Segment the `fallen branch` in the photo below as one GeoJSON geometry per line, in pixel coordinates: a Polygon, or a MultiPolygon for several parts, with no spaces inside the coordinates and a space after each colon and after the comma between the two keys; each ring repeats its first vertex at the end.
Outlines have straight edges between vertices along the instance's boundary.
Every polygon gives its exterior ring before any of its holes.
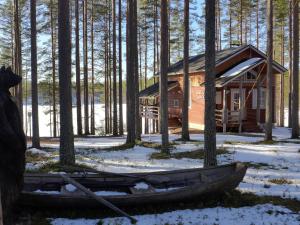
{"type": "MultiPolygon", "coordinates": [[[[108,201],[101,197],[96,195],[95,193],[86,188],[82,185],[76,181],[65,174],[60,174],[60,175],[64,180],[70,184],[74,185],[77,188],[82,191],[89,196],[94,199],[98,202],[107,207],[111,209],[117,213],[126,217],[132,221],[130,222],[136,223],[137,221],[136,219],[132,217],[128,214],[117,207],[108,201]]],[[[0,225],[2,225],[1,222],[0,225]]]]}

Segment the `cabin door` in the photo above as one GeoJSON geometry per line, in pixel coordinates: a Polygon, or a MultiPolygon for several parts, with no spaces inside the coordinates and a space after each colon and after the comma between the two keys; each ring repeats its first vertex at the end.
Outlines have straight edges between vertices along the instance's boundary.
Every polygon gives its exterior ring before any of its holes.
{"type": "MultiPolygon", "coordinates": [[[[240,105],[240,90],[238,89],[231,89],[231,115],[234,116],[239,117],[240,105]]],[[[244,106],[245,93],[245,89],[242,89],[242,101],[241,105],[245,107],[243,111],[243,119],[245,119],[246,111],[246,106],[244,106]]]]}

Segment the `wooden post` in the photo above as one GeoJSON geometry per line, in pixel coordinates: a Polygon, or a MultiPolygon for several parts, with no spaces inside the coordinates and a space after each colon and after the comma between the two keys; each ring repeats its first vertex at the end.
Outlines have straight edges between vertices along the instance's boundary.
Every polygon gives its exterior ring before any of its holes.
{"type": "Polygon", "coordinates": [[[3,214],[2,205],[1,192],[1,187],[0,190],[0,225],[3,225],[3,214]]]}
{"type": "Polygon", "coordinates": [[[227,87],[224,87],[223,92],[223,116],[222,114],[223,122],[223,133],[226,133],[227,129],[228,116],[227,101],[227,87]]]}
{"type": "Polygon", "coordinates": [[[257,96],[256,113],[256,119],[258,126],[260,123],[260,117],[261,109],[260,111],[261,101],[261,80],[262,80],[259,76],[257,83],[257,94],[256,98],[257,96]]]}
{"type": "Polygon", "coordinates": [[[242,90],[243,92],[242,88],[242,84],[243,74],[240,78],[239,91],[239,133],[243,132],[242,131],[242,127],[243,113],[243,100],[242,93],[243,95],[242,90]]]}

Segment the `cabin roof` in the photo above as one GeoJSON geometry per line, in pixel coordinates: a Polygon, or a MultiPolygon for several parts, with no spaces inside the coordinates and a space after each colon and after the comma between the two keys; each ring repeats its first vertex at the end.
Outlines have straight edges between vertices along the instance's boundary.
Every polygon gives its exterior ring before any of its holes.
{"type": "MultiPolygon", "coordinates": [[[[251,49],[258,53],[262,58],[266,59],[267,56],[262,52],[253,46],[251,45],[243,45],[241,46],[228,48],[223,50],[219,51],[216,52],[216,66],[217,66],[225,62],[237,54],[239,54],[244,51],[248,49],[251,49]]],[[[201,53],[201,54],[195,56],[191,56],[189,59],[189,73],[204,71],[205,67],[205,53],[201,53]]],[[[168,75],[174,75],[183,74],[183,60],[180,60],[168,68],[168,75]]],[[[287,69],[275,61],[273,61],[273,65],[278,71],[283,73],[287,71],[287,69]]]]}
{"type": "Polygon", "coordinates": [[[266,61],[265,59],[256,57],[257,58],[251,58],[244,61],[235,66],[219,76],[220,77],[216,78],[216,85],[217,87],[221,87],[225,85],[229,82],[233,80],[260,65],[266,61]]]}
{"type": "MultiPolygon", "coordinates": [[[[154,84],[141,91],[140,90],[139,97],[142,98],[157,97],[159,94],[159,84],[158,82],[154,84]]],[[[176,81],[168,81],[168,90],[169,90],[177,86],[178,84],[178,82],[176,81]]]]}

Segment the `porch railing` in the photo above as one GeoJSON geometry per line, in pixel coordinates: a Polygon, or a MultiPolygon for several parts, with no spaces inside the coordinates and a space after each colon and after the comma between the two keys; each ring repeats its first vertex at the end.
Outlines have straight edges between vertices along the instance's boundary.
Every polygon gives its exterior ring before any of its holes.
{"type": "Polygon", "coordinates": [[[159,107],[157,106],[146,106],[140,105],[140,116],[144,118],[158,120],[159,118],[159,107]]]}
{"type": "Polygon", "coordinates": [[[239,111],[220,110],[215,110],[215,116],[217,125],[220,126],[228,125],[233,126],[238,126],[239,124],[239,111]]]}

